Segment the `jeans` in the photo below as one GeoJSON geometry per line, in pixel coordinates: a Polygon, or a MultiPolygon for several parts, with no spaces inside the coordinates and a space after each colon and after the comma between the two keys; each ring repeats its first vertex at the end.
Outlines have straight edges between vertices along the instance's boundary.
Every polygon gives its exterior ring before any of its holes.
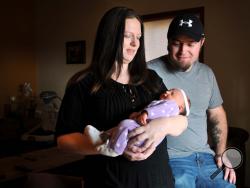
{"type": "Polygon", "coordinates": [[[212,175],[217,169],[213,155],[206,153],[195,153],[187,157],[178,158],[174,158],[170,159],[170,163],[175,181],[175,188],[236,188],[236,186],[224,180],[224,176],[223,171],[219,174],[212,180],[210,179],[210,175],[212,175]]]}

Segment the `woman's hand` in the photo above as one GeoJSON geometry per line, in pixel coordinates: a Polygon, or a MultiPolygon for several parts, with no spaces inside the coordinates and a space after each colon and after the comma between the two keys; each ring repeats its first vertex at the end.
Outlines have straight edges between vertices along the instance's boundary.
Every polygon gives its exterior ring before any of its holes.
{"type": "Polygon", "coordinates": [[[127,158],[128,160],[133,161],[139,161],[147,159],[155,150],[157,148],[153,145],[151,145],[151,146],[147,148],[144,152],[133,152],[132,150],[127,147],[123,154],[123,156],[127,158]]]}
{"type": "Polygon", "coordinates": [[[166,135],[162,129],[163,126],[160,124],[154,124],[151,120],[151,122],[145,125],[135,129],[128,134],[129,138],[128,147],[132,152],[138,153],[150,153],[150,155],[152,154],[158,144],[164,139],[165,135],[166,135]],[[140,143],[143,143],[143,145],[140,145],[140,143]],[[151,149],[154,148],[153,150],[151,149]]]}
{"type": "Polygon", "coordinates": [[[132,152],[139,153],[137,152],[142,153],[153,147],[154,148],[163,140],[166,135],[177,136],[181,134],[187,127],[187,118],[184,116],[174,116],[176,117],[171,117],[165,118],[167,117],[158,118],[149,122],[149,123],[144,126],[135,129],[129,133],[129,140],[128,147],[132,152]],[[145,143],[141,146],[135,146],[143,142],[145,143]]]}

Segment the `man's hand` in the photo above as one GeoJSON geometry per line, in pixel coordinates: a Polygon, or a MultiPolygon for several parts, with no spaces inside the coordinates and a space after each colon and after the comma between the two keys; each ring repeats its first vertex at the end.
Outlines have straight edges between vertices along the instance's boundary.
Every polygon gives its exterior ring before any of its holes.
{"type": "MultiPolygon", "coordinates": [[[[224,180],[228,181],[233,184],[237,183],[236,182],[236,174],[234,170],[235,169],[233,169],[226,167],[225,166],[224,173],[224,180]]],[[[222,168],[223,163],[222,160],[221,156],[219,156],[215,157],[215,158],[217,165],[218,168],[222,168]]]]}

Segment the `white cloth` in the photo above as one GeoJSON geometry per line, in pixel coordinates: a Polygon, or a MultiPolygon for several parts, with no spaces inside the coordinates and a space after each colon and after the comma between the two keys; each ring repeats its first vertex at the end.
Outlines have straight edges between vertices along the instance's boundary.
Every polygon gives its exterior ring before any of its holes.
{"type": "Polygon", "coordinates": [[[119,156],[118,155],[114,150],[109,147],[109,139],[108,139],[105,141],[104,142],[101,138],[101,134],[104,133],[100,131],[91,125],[87,125],[84,130],[84,134],[87,136],[90,141],[95,147],[98,152],[103,155],[113,157],[119,156]]]}

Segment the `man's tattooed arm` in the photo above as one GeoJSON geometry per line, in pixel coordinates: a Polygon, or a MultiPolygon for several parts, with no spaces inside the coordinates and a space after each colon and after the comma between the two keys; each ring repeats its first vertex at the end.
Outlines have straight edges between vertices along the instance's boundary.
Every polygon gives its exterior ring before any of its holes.
{"type": "Polygon", "coordinates": [[[208,112],[208,130],[211,137],[211,142],[214,147],[213,149],[215,150],[216,155],[220,156],[225,150],[226,148],[227,138],[228,128],[227,123],[226,114],[222,106],[220,106],[213,109],[209,109],[208,112]]]}

